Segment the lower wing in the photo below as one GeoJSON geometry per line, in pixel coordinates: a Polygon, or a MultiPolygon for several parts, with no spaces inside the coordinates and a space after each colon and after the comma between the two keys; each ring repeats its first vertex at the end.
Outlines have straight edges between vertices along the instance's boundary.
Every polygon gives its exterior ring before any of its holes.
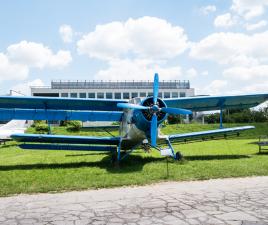
{"type": "Polygon", "coordinates": [[[211,140],[215,139],[226,138],[227,136],[238,135],[239,135],[240,132],[243,131],[256,128],[253,126],[241,126],[243,127],[239,127],[227,128],[219,129],[204,131],[187,133],[181,134],[177,134],[169,135],[168,138],[172,143],[179,142],[189,142],[203,140],[211,140]]]}
{"type": "Polygon", "coordinates": [[[78,150],[83,151],[81,150],[92,151],[114,151],[119,144],[121,139],[120,137],[103,137],[81,136],[76,136],[56,135],[34,134],[12,134],[11,138],[19,142],[24,142],[19,146],[24,149],[31,149],[58,150],[78,150]],[[52,143],[58,143],[56,144],[50,144],[52,143]]]}

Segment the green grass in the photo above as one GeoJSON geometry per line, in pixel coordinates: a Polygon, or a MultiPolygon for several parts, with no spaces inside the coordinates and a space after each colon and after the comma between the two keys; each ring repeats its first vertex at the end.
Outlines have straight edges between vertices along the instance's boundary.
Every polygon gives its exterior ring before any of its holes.
{"type": "MultiPolygon", "coordinates": [[[[88,152],[60,151],[25,151],[18,148],[15,142],[10,142],[6,145],[0,148],[0,196],[4,196],[21,193],[52,192],[56,191],[77,190],[92,188],[112,187],[126,185],[142,185],[167,180],[194,180],[229,177],[238,177],[260,175],[268,175],[268,154],[258,154],[258,147],[255,143],[259,135],[268,134],[268,123],[255,124],[256,129],[244,132],[244,134],[235,139],[220,140],[188,144],[174,145],[175,149],[180,151],[184,154],[185,158],[182,162],[175,162],[169,158],[169,175],[167,178],[166,169],[166,159],[159,156],[159,152],[145,153],[140,150],[133,153],[129,158],[122,162],[120,169],[114,168],[110,162],[110,156],[102,153],[88,152]]],[[[162,129],[163,133],[174,133],[213,129],[218,128],[218,125],[207,125],[192,124],[188,125],[171,125],[167,126],[162,129]]],[[[70,133],[64,128],[61,127],[53,129],[53,133],[59,134],[84,135],[94,135],[105,136],[111,135],[102,130],[83,129],[82,131],[70,133]]],[[[107,131],[113,135],[118,135],[117,130],[110,129],[107,131]]],[[[29,132],[33,132],[30,128],[29,132]]]]}

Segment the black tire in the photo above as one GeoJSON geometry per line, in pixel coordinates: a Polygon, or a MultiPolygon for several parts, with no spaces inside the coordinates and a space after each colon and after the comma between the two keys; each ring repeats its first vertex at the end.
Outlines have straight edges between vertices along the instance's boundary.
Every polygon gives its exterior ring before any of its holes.
{"type": "Polygon", "coordinates": [[[113,153],[111,156],[111,161],[112,165],[116,165],[115,164],[117,161],[117,154],[113,153]]]}
{"type": "Polygon", "coordinates": [[[176,152],[176,160],[180,161],[181,159],[182,161],[183,155],[180,153],[182,152],[176,152]]]}
{"type": "Polygon", "coordinates": [[[113,167],[119,169],[120,168],[120,164],[117,158],[117,153],[113,153],[115,154],[112,154],[111,159],[111,163],[113,167]]]}

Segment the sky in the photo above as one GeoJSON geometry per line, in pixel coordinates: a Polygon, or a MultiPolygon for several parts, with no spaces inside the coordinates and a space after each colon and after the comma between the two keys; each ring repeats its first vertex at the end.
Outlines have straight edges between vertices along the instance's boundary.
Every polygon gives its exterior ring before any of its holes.
{"type": "Polygon", "coordinates": [[[189,0],[185,1],[169,0],[77,0],[15,1],[0,1],[0,94],[8,93],[12,89],[29,95],[29,86],[49,86],[52,80],[152,80],[155,72],[159,74],[160,80],[189,80],[197,95],[207,94],[214,95],[227,95],[251,93],[268,93],[268,29],[267,20],[268,0],[189,0]]]}

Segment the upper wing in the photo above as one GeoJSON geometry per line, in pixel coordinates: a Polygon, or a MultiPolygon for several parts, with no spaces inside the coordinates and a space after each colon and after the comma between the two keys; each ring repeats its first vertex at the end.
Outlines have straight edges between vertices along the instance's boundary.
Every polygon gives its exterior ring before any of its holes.
{"type": "Polygon", "coordinates": [[[0,120],[4,121],[13,120],[13,119],[18,120],[48,120],[52,121],[63,120],[70,120],[91,121],[121,121],[122,116],[124,112],[113,111],[115,112],[103,111],[81,111],[59,110],[54,110],[34,109],[0,109],[0,120]]]}
{"type": "Polygon", "coordinates": [[[128,102],[123,100],[91,99],[66,98],[52,97],[30,97],[0,96],[0,108],[6,108],[4,109],[10,108],[15,109],[13,108],[28,109],[43,109],[50,110],[48,109],[57,110],[86,110],[107,111],[119,111],[123,110],[117,107],[117,103],[128,102]]]}
{"type": "Polygon", "coordinates": [[[254,95],[249,95],[227,96],[216,96],[194,97],[190,97],[175,99],[165,99],[164,101],[167,105],[169,107],[181,108],[188,109],[194,111],[204,111],[224,109],[245,108],[249,108],[254,107],[268,100],[268,94],[256,94],[254,95]]]}
{"type": "Polygon", "coordinates": [[[180,134],[169,135],[169,137],[168,137],[171,142],[184,142],[200,140],[211,140],[216,139],[220,137],[225,137],[228,135],[240,134],[238,133],[249,129],[253,129],[256,127],[252,126],[241,126],[243,127],[238,127],[219,129],[205,131],[195,132],[180,134]]]}

